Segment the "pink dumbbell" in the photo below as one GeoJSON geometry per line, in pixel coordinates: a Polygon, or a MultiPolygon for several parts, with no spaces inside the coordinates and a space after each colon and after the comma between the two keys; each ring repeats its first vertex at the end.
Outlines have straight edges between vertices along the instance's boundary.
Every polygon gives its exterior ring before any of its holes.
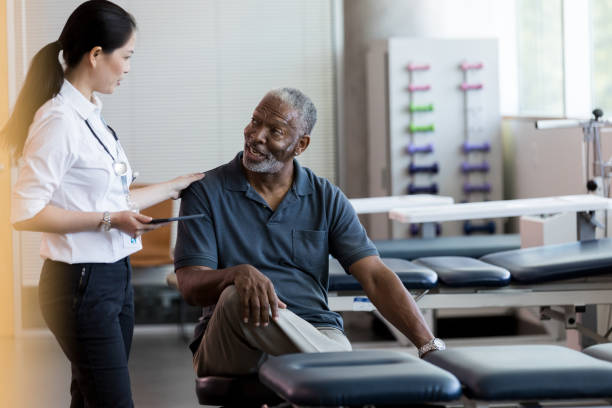
{"type": "Polygon", "coordinates": [[[465,62],[461,64],[460,67],[463,71],[471,70],[475,70],[482,69],[484,65],[482,62],[474,63],[470,64],[470,63],[465,62]]]}
{"type": "Polygon", "coordinates": [[[412,64],[408,64],[407,69],[409,71],[423,71],[431,69],[429,64],[423,64],[419,65],[410,63],[412,64]]]}
{"type": "Polygon", "coordinates": [[[419,91],[426,91],[430,90],[431,86],[429,85],[416,85],[410,84],[408,87],[408,91],[412,92],[419,91]]]}
{"type": "Polygon", "coordinates": [[[472,90],[479,90],[483,88],[483,84],[479,83],[474,84],[462,83],[460,86],[461,90],[465,91],[472,90]]]}

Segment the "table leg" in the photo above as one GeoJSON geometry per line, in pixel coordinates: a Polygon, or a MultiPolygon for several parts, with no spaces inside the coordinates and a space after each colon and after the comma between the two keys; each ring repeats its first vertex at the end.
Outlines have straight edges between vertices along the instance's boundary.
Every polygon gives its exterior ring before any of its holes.
{"type": "Polygon", "coordinates": [[[591,240],[595,238],[596,227],[598,222],[594,219],[595,215],[594,211],[588,212],[577,212],[577,238],[581,241],[591,240]]]}
{"type": "Polygon", "coordinates": [[[423,223],[421,229],[421,237],[424,238],[435,238],[436,236],[436,223],[432,222],[426,222],[428,223],[423,223]]]}

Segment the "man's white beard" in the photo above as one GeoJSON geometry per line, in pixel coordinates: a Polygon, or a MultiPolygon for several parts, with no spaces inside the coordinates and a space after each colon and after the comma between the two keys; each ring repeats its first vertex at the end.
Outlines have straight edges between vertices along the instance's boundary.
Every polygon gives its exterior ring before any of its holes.
{"type": "Polygon", "coordinates": [[[243,165],[250,171],[258,173],[277,173],[282,169],[283,163],[271,155],[270,155],[264,160],[262,162],[256,163],[249,162],[244,153],[243,155],[243,165]]]}

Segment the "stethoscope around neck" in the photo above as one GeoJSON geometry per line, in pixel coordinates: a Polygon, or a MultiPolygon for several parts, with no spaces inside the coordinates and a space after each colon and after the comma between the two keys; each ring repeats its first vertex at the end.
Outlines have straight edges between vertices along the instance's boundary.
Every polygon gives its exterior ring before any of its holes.
{"type": "MultiPolygon", "coordinates": [[[[132,210],[136,209],[135,203],[131,200],[129,190],[129,185],[127,180],[128,168],[127,162],[119,160],[119,146],[120,146],[117,134],[110,126],[103,121],[103,122],[112,134],[117,144],[117,152],[116,150],[117,157],[114,157],[106,146],[101,140],[95,132],[89,122],[86,119],[85,122],[92,134],[105,151],[113,161],[112,167],[115,174],[121,178],[123,190],[128,207],[132,210]]],[[[136,174],[133,174],[132,181],[133,182],[136,174]]]]}
{"type": "Polygon", "coordinates": [[[107,124],[105,124],[113,136],[117,144],[117,157],[115,158],[106,146],[97,135],[88,121],[89,120],[84,120],[87,126],[95,138],[109,156],[113,162],[112,166],[114,173],[118,176],[122,177],[127,176],[128,170],[128,166],[126,162],[119,159],[119,144],[118,137],[115,131],[107,124]]]}

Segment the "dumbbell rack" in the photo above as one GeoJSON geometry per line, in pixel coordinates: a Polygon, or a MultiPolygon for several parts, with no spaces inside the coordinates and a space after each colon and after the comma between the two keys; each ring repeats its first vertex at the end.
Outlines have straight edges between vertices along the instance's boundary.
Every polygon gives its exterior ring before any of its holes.
{"type": "MultiPolygon", "coordinates": [[[[466,200],[465,185],[469,180],[469,187],[488,184],[489,193],[470,193],[470,199],[501,200],[503,191],[501,141],[497,68],[497,41],[492,39],[459,40],[449,39],[391,38],[373,43],[367,55],[368,168],[368,192],[370,196],[403,195],[411,192],[432,193],[453,197],[457,203],[466,200]],[[484,69],[469,70],[465,81],[459,64],[464,61],[472,64],[482,62],[484,69]],[[465,96],[469,97],[470,105],[481,109],[467,118],[465,96]],[[464,82],[468,85],[482,84],[480,89],[461,89],[464,82]],[[471,152],[477,145],[489,152],[471,152]],[[465,126],[470,120],[474,125],[465,126]]],[[[387,220],[386,214],[372,216],[367,222],[368,232],[375,238],[403,238],[411,236],[411,227],[387,220]]],[[[462,235],[464,229],[463,222],[444,222],[442,235],[462,235]]],[[[496,230],[501,232],[501,221],[496,219],[496,230]]]]}
{"type": "MultiPolygon", "coordinates": [[[[486,68],[482,62],[473,62],[463,61],[458,65],[462,75],[462,81],[459,85],[459,89],[463,92],[463,105],[464,133],[461,148],[464,157],[460,170],[463,175],[463,189],[464,197],[462,202],[487,201],[492,188],[491,184],[486,180],[491,167],[487,159],[491,146],[490,142],[486,140],[476,144],[472,139],[480,139],[479,135],[483,132],[480,116],[483,109],[482,100],[479,96],[485,86],[480,80],[480,73],[486,68]]],[[[492,220],[481,222],[475,222],[468,220],[463,223],[463,233],[469,235],[476,233],[495,233],[496,225],[492,220]]]]}
{"type": "MultiPolygon", "coordinates": [[[[438,194],[438,185],[434,180],[439,171],[439,166],[437,162],[430,163],[434,148],[431,139],[435,131],[435,125],[431,120],[430,113],[434,111],[434,104],[426,99],[432,84],[419,83],[419,75],[430,70],[430,65],[425,63],[409,63],[406,67],[409,77],[409,84],[406,89],[410,97],[410,102],[408,107],[409,123],[407,130],[409,134],[409,143],[406,147],[406,152],[410,158],[407,170],[410,177],[410,182],[407,187],[407,194],[438,194]]],[[[409,228],[412,236],[419,235],[421,229],[419,224],[411,224],[409,228]]],[[[441,230],[439,223],[436,227],[438,235],[441,230]]]]}

